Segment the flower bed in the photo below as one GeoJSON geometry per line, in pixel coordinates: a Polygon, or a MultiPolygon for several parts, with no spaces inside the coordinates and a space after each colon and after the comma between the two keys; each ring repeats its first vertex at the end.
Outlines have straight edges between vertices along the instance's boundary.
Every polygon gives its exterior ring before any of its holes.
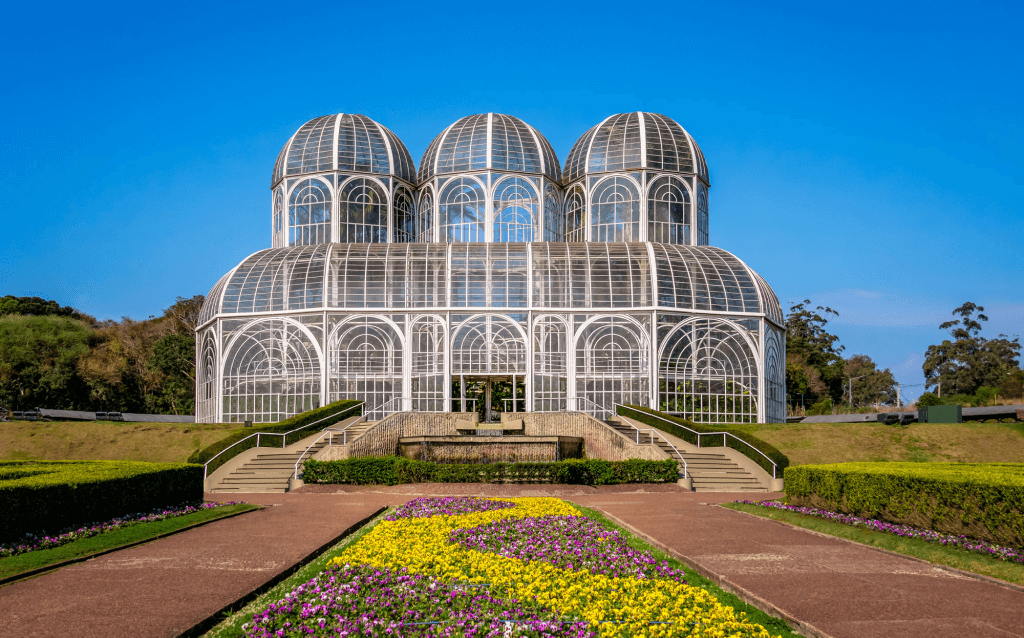
{"type": "Polygon", "coordinates": [[[29,535],[17,543],[0,545],[0,559],[39,550],[55,548],[81,539],[88,538],[143,523],[154,522],[182,516],[204,510],[241,503],[241,500],[221,503],[202,503],[198,505],[183,505],[154,512],[134,514],[105,522],[59,532],[52,535],[47,534],[29,535]]]}
{"type": "Polygon", "coordinates": [[[902,524],[898,524],[810,507],[790,505],[775,501],[757,501],[741,500],[735,502],[753,505],[820,518],[834,522],[857,526],[906,538],[916,539],[1024,565],[1024,552],[1017,549],[998,545],[972,538],[941,533],[931,530],[902,524]]]}
{"type": "Polygon", "coordinates": [[[476,499],[417,499],[402,507],[332,561],[327,570],[254,618],[245,628],[250,637],[314,635],[601,636],[768,636],[767,631],[704,590],[687,584],[683,572],[655,560],[649,553],[631,549],[619,533],[583,517],[572,505],[553,498],[486,499],[503,505],[496,510],[476,499]]]}

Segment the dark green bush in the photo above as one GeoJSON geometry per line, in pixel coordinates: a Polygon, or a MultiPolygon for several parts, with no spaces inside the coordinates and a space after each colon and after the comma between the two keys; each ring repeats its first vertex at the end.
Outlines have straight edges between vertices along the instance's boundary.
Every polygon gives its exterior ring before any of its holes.
{"type": "Polygon", "coordinates": [[[942,532],[984,539],[1007,545],[1024,547],[1024,464],[987,464],[890,462],[880,463],[858,462],[826,465],[806,465],[788,468],[785,473],[785,487],[788,500],[791,504],[815,507],[931,529],[942,532]]]}
{"type": "Polygon", "coordinates": [[[307,460],[304,465],[304,483],[379,485],[393,485],[409,483],[530,483],[541,482],[557,484],[602,485],[629,483],[674,483],[678,478],[678,464],[673,460],[655,461],[636,459],[624,461],[607,461],[591,459],[570,460],[555,462],[470,464],[446,464],[411,460],[400,457],[366,457],[335,461],[307,460]]]}
{"type": "Polygon", "coordinates": [[[916,403],[917,407],[927,407],[943,405],[944,401],[935,394],[930,392],[924,392],[918,399],[916,403]]]}
{"type": "MultiPolygon", "coordinates": [[[[696,446],[698,437],[681,426],[700,433],[727,432],[749,445],[727,438],[727,447],[735,449],[757,463],[771,475],[774,467],[765,457],[752,450],[751,446],[768,457],[778,465],[777,478],[782,478],[783,470],[790,465],[787,456],[770,444],[749,433],[731,429],[727,425],[717,424],[698,424],[691,421],[639,406],[631,405],[617,408],[617,414],[636,420],[673,435],[696,446]],[[666,419],[672,423],[665,423],[666,419]]],[[[722,447],[723,441],[718,437],[701,437],[701,447],[722,447]]]]}
{"type": "Polygon", "coordinates": [[[203,497],[203,475],[201,466],[185,464],[163,464],[122,461],[0,461],[0,539],[9,542],[28,533],[55,533],[67,527],[102,522],[121,516],[189,502],[201,501],[203,497]]]}
{"type": "MultiPolygon", "coordinates": [[[[256,433],[282,434],[299,429],[286,437],[278,436],[260,437],[260,447],[282,447],[282,438],[286,439],[284,445],[294,443],[308,436],[312,433],[326,428],[352,416],[360,415],[363,402],[354,400],[342,400],[294,416],[274,424],[262,424],[258,427],[235,432],[192,454],[188,459],[188,463],[205,464],[226,449],[238,442],[256,433]],[[310,427],[303,428],[304,424],[310,427]]],[[[209,474],[242,451],[256,447],[256,436],[217,458],[206,470],[209,474]]]]}

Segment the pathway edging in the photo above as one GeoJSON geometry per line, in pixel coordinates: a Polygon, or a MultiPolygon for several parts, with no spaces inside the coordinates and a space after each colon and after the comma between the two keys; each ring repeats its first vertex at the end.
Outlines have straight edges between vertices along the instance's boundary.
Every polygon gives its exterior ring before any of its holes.
{"type": "Polygon", "coordinates": [[[1024,586],[1019,585],[996,578],[929,561],[913,556],[896,552],[882,548],[810,529],[779,520],[761,516],[740,510],[724,507],[722,503],[715,506],[759,519],[779,524],[791,528],[829,539],[838,540],[858,546],[863,547],[892,556],[906,559],[928,565],[932,567],[966,577],[980,580],[1019,592],[1024,593],[1024,586]]]}
{"type": "Polygon", "coordinates": [[[782,618],[793,627],[798,628],[801,634],[818,638],[835,638],[806,622],[798,619],[791,614],[740,586],[733,583],[726,578],[718,575],[697,564],[647,533],[643,532],[614,515],[598,507],[588,506],[601,511],[602,515],[664,552],[676,558],[705,578],[713,582],[724,590],[735,595],[745,602],[769,614],[782,618]]]}
{"type": "Polygon", "coordinates": [[[197,528],[211,523],[262,510],[264,506],[258,506],[257,508],[234,513],[189,525],[185,527],[148,538],[67,560],[37,568],[0,579],[0,587],[33,577],[71,565],[82,562],[108,554],[151,542],[197,528]]]}
{"type": "Polygon", "coordinates": [[[240,609],[261,595],[265,593],[328,550],[346,537],[360,529],[383,512],[387,510],[387,506],[383,506],[366,517],[354,523],[344,530],[336,537],[315,549],[291,566],[272,578],[191,626],[176,636],[176,638],[193,638],[204,634],[221,622],[225,618],[225,613],[235,609],[240,609]]]}

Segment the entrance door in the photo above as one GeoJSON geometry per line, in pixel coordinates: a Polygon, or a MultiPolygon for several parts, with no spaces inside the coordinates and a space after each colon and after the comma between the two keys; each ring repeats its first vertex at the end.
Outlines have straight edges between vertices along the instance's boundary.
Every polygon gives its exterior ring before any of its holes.
{"type": "Polygon", "coordinates": [[[525,412],[526,404],[525,398],[526,392],[525,377],[514,375],[463,375],[454,377],[452,384],[452,410],[458,412],[479,412],[481,422],[500,422],[502,412],[525,412]]]}

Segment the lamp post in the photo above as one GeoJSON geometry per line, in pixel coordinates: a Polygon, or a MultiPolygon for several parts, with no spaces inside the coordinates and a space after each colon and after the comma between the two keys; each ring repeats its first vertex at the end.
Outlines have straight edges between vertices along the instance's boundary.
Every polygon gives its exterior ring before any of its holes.
{"type": "Polygon", "coordinates": [[[848,382],[849,392],[849,404],[852,408],[852,381],[858,379],[865,377],[869,375],[860,375],[862,376],[853,377],[849,378],[848,382]]]}

